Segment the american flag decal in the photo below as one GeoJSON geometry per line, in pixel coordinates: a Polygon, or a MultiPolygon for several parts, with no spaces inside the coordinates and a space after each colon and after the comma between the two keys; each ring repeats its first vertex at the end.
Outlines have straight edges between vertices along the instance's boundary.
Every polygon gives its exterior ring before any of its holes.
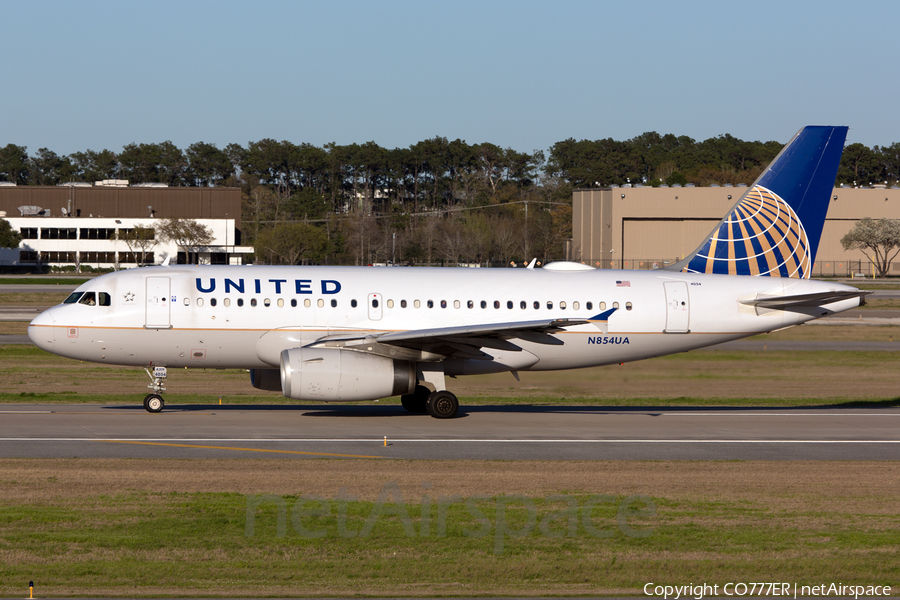
{"type": "Polygon", "coordinates": [[[623,281],[617,280],[616,283],[617,287],[629,287],[631,286],[630,281],[623,281]]]}

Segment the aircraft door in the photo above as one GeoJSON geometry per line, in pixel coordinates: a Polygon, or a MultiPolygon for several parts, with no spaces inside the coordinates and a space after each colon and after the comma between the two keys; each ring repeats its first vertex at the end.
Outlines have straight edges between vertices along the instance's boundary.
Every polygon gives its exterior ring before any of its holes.
{"type": "Polygon", "coordinates": [[[170,277],[146,277],[146,313],[145,328],[152,329],[166,329],[171,328],[171,318],[170,277]]]}
{"type": "Polygon", "coordinates": [[[382,314],[383,306],[382,308],[383,299],[381,294],[376,293],[368,294],[368,314],[370,320],[379,320],[382,318],[382,314]]]}
{"type": "Polygon", "coordinates": [[[666,302],[667,306],[666,333],[689,333],[689,328],[690,306],[688,288],[687,283],[682,281],[664,282],[666,302]]]}

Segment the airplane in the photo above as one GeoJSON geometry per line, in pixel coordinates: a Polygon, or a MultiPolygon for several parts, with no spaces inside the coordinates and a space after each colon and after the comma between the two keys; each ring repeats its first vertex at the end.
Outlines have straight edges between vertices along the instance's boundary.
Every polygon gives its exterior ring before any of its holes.
{"type": "Polygon", "coordinates": [[[37,346],[59,356],[105,364],[144,367],[152,381],[143,405],[151,414],[163,410],[167,367],[248,369],[252,386],[301,401],[340,402],[371,400],[400,395],[404,409],[442,419],[456,417],[460,404],[445,382],[455,376],[508,372],[558,370],[622,363],[701,348],[753,335],[783,329],[859,306],[866,291],[810,278],[848,127],[810,126],[799,131],[694,252],[670,267],[649,271],[597,269],[575,262],[556,262],[524,269],[410,268],[303,266],[199,266],[166,264],[105,274],[80,286],[62,304],[44,311],[29,324],[28,335],[37,346]]]}

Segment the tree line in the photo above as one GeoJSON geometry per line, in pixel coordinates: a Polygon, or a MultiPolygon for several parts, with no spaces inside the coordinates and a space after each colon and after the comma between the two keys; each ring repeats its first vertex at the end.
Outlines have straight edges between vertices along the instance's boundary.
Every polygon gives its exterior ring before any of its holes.
{"type": "MultiPolygon", "coordinates": [[[[69,182],[91,182],[107,179],[128,179],[131,184],[164,183],[173,186],[233,186],[242,188],[243,243],[257,246],[257,260],[283,263],[316,262],[362,264],[377,262],[484,262],[502,263],[536,257],[546,260],[564,258],[564,241],[571,236],[571,198],[573,188],[631,184],[651,185],[751,183],[782,148],[782,142],[743,141],[727,134],[700,142],[686,136],[649,132],[628,140],[563,140],[544,151],[523,152],[486,142],[473,144],[437,136],[403,148],[386,149],[375,143],[318,146],[268,139],[220,147],[200,141],[181,150],[171,142],[128,144],[119,152],[86,150],[62,156],[44,147],[29,156],[26,147],[8,144],[0,149],[0,180],[23,185],[53,185],[69,182]]],[[[836,183],[861,184],[896,182],[900,175],[900,144],[870,148],[858,143],[846,146],[836,183]]]]}

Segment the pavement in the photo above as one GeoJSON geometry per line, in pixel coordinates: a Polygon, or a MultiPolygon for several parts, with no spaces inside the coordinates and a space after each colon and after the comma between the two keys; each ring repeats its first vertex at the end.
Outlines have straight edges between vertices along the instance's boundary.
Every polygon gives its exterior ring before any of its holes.
{"type": "Polygon", "coordinates": [[[146,412],[141,405],[0,405],[0,458],[220,458],[237,457],[302,459],[315,458],[549,460],[900,460],[900,407],[721,408],[554,406],[489,406],[461,407],[459,418],[444,420],[408,413],[398,405],[168,405],[159,415],[146,412]]]}

